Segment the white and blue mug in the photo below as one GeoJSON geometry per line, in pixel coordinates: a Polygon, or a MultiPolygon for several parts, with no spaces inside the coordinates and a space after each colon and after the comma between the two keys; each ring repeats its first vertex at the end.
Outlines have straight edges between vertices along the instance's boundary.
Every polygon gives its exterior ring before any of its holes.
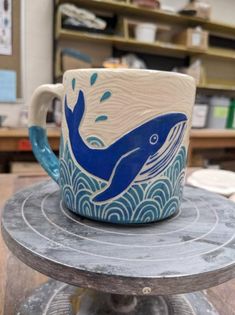
{"type": "Polygon", "coordinates": [[[49,85],[43,85],[34,92],[30,109],[30,120],[29,133],[34,153],[39,162],[60,187],[63,202],[68,209],[82,216],[96,220],[122,224],[153,222],[167,218],[173,214],[179,209],[182,196],[192,111],[195,95],[195,82],[191,77],[175,73],[146,70],[122,70],[87,69],[83,70],[71,70],[64,73],[63,84],[49,85]],[[62,131],[59,160],[53,153],[48,143],[45,126],[48,103],[55,97],[62,99],[63,109],[62,131]]]}

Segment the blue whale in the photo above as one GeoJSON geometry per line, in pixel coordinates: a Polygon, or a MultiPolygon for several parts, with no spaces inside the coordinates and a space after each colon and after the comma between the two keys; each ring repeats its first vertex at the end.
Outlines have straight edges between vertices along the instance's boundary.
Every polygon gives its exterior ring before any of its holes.
{"type": "Polygon", "coordinates": [[[181,113],[169,113],[152,118],[129,132],[125,134],[109,146],[102,148],[90,148],[81,136],[79,129],[85,110],[85,105],[84,94],[80,90],[73,112],[69,107],[67,103],[67,96],[65,96],[65,115],[69,132],[69,139],[71,148],[74,156],[78,164],[86,171],[92,175],[107,182],[106,187],[95,195],[92,200],[95,202],[104,202],[116,197],[123,193],[134,182],[143,182],[151,179],[165,170],[172,161],[182,142],[187,124],[187,118],[185,114],[181,113]]]}

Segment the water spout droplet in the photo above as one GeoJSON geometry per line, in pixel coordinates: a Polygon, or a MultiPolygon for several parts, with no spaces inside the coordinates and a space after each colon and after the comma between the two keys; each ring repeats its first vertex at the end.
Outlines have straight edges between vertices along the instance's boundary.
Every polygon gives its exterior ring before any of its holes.
{"type": "Polygon", "coordinates": [[[104,115],[100,115],[102,116],[98,116],[95,120],[95,122],[104,121],[108,119],[108,116],[104,115]]]}
{"type": "Polygon", "coordinates": [[[90,84],[91,86],[94,85],[97,79],[98,75],[97,73],[93,73],[90,79],[90,84]]]}
{"type": "Polygon", "coordinates": [[[105,91],[100,100],[100,102],[106,101],[108,98],[112,97],[111,96],[111,92],[110,91],[106,91],[106,93],[105,91]]]}

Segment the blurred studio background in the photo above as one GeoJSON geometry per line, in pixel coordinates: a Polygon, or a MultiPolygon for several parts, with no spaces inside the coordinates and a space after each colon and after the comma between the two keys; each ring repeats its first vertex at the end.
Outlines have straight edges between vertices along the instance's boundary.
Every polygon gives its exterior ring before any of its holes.
{"type": "MultiPolygon", "coordinates": [[[[191,133],[188,165],[196,167],[218,168],[230,170],[235,170],[235,0],[209,0],[205,1],[173,0],[36,0],[0,0],[0,173],[7,173],[40,175],[44,172],[34,159],[27,134],[28,107],[32,93],[37,86],[46,83],[61,82],[63,72],[68,69],[97,67],[114,68],[145,68],[186,73],[194,77],[197,83],[197,94],[193,115],[193,129],[191,133]]],[[[53,149],[58,153],[61,118],[61,103],[55,99],[48,115],[48,129],[50,143],[53,149]]]]}

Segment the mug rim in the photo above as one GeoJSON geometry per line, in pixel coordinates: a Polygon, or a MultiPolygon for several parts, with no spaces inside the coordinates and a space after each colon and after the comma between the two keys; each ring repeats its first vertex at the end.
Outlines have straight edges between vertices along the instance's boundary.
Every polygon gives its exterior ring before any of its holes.
{"type": "Polygon", "coordinates": [[[64,77],[69,74],[84,72],[104,72],[123,73],[132,73],[143,74],[156,75],[154,74],[163,75],[167,75],[173,78],[179,78],[184,79],[188,81],[191,81],[195,86],[196,88],[196,80],[191,76],[187,74],[180,73],[172,71],[153,70],[149,69],[122,69],[124,68],[119,69],[115,69],[97,68],[86,68],[84,69],[74,69],[66,70],[63,75],[63,77],[64,77]]]}

